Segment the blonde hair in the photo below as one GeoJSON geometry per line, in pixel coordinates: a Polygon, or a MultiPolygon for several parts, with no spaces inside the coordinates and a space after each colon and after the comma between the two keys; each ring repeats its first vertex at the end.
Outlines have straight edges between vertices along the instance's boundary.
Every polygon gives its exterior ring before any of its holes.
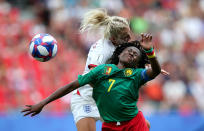
{"type": "Polygon", "coordinates": [[[108,39],[109,38],[112,36],[115,36],[121,31],[125,28],[128,28],[129,30],[129,23],[127,19],[122,17],[116,16],[110,16],[108,15],[106,10],[104,9],[94,9],[86,13],[82,21],[80,28],[80,32],[82,33],[86,31],[96,30],[102,28],[100,27],[104,27],[104,37],[108,39]]]}

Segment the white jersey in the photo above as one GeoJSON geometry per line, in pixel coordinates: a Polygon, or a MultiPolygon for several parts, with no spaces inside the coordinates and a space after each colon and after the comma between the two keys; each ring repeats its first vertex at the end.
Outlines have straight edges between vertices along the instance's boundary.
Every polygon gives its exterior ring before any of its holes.
{"type": "MultiPolygon", "coordinates": [[[[96,42],[96,43],[92,45],[89,51],[86,63],[85,69],[83,73],[84,74],[89,72],[90,71],[88,67],[88,65],[92,64],[97,65],[105,64],[110,62],[110,59],[115,49],[115,47],[111,42],[110,40],[105,39],[101,39],[96,42]]],[[[85,99],[90,99],[88,98],[93,96],[92,95],[93,88],[89,86],[91,85],[87,85],[80,87],[78,90],[81,96],[85,99]]],[[[77,90],[76,90],[72,93],[77,93],[77,90]]]]}

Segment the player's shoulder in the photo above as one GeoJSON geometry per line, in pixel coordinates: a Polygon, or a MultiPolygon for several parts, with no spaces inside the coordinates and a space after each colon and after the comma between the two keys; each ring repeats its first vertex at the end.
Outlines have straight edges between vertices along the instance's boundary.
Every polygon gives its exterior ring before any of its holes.
{"type": "Polygon", "coordinates": [[[140,72],[146,69],[144,68],[134,68],[135,73],[136,72],[140,72]]]}
{"type": "Polygon", "coordinates": [[[100,53],[103,48],[103,44],[101,39],[99,39],[99,40],[95,42],[95,43],[91,45],[89,52],[89,54],[92,53],[100,53]]]}
{"type": "Polygon", "coordinates": [[[104,40],[100,39],[98,40],[90,46],[92,47],[90,48],[94,49],[98,47],[102,46],[103,42],[103,41],[104,40]]]}
{"type": "Polygon", "coordinates": [[[102,64],[97,66],[93,69],[95,70],[99,70],[103,69],[106,65],[107,64],[102,64]]]}
{"type": "Polygon", "coordinates": [[[101,69],[112,68],[117,68],[117,66],[113,64],[102,64],[98,66],[97,65],[97,69],[101,69]]]}
{"type": "Polygon", "coordinates": [[[103,64],[96,66],[99,68],[104,68],[109,66],[110,67],[115,67],[115,65],[113,64],[103,64]]]}
{"type": "Polygon", "coordinates": [[[136,76],[140,77],[142,73],[143,72],[147,69],[144,68],[134,68],[133,71],[135,76],[136,76]]]}
{"type": "Polygon", "coordinates": [[[113,46],[110,41],[110,40],[102,38],[102,39],[97,40],[94,44],[91,45],[92,50],[93,49],[103,47],[112,47],[113,46]]]}
{"type": "Polygon", "coordinates": [[[104,64],[104,67],[103,68],[104,68],[104,70],[106,73],[105,74],[112,74],[121,70],[121,69],[118,68],[115,64],[104,64]],[[108,73],[107,73],[108,72],[108,73]]]}
{"type": "Polygon", "coordinates": [[[144,68],[132,68],[133,72],[136,74],[141,74],[141,72],[142,72],[146,69],[144,68]]]}
{"type": "Polygon", "coordinates": [[[104,67],[107,67],[118,68],[115,64],[104,64],[104,67]]]}

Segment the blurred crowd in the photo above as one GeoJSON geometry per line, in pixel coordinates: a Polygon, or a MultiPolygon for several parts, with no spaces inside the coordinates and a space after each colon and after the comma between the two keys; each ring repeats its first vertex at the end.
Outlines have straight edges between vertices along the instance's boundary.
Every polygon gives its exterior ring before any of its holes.
{"type": "MultiPolygon", "coordinates": [[[[141,90],[138,105],[141,110],[148,113],[159,112],[179,111],[180,113],[185,115],[194,112],[199,112],[204,113],[204,19],[204,0],[22,0],[0,0],[0,112],[7,112],[22,108],[23,105],[35,103],[46,97],[55,90],[77,78],[77,75],[83,72],[88,51],[92,43],[97,40],[97,36],[78,33],[80,22],[85,12],[94,8],[106,8],[109,14],[121,16],[129,19],[131,29],[133,33],[132,40],[136,39],[140,39],[140,33],[151,33],[154,39],[157,56],[163,69],[169,72],[170,76],[160,75],[154,80],[146,84],[141,90]],[[58,52],[55,58],[47,62],[39,62],[33,59],[28,52],[29,47],[29,43],[33,36],[39,33],[48,33],[55,37],[58,42],[58,52]]],[[[46,109],[55,112],[65,112],[70,110],[69,107],[71,94],[70,94],[48,105],[46,109]]]]}

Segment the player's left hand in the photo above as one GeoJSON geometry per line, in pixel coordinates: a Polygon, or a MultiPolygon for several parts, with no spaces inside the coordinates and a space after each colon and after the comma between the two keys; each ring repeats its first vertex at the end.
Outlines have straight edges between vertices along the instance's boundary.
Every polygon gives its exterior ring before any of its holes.
{"type": "Polygon", "coordinates": [[[149,50],[153,47],[152,40],[152,35],[148,34],[143,34],[142,32],[141,36],[142,38],[140,42],[140,43],[143,48],[143,49],[148,50],[149,50]]]}
{"type": "MultiPolygon", "coordinates": [[[[170,74],[169,72],[163,69],[161,69],[161,74],[167,76],[171,75],[170,74]]],[[[145,67],[146,69],[151,68],[151,65],[150,64],[146,64],[145,67]]]]}
{"type": "Polygon", "coordinates": [[[40,103],[33,105],[26,105],[26,108],[25,108],[20,112],[23,113],[25,112],[24,116],[26,116],[30,114],[32,115],[30,116],[34,116],[40,113],[42,110],[44,106],[44,104],[40,103]]]}
{"type": "Polygon", "coordinates": [[[163,69],[161,69],[161,74],[166,75],[164,76],[169,76],[171,74],[169,72],[163,69]]]}

